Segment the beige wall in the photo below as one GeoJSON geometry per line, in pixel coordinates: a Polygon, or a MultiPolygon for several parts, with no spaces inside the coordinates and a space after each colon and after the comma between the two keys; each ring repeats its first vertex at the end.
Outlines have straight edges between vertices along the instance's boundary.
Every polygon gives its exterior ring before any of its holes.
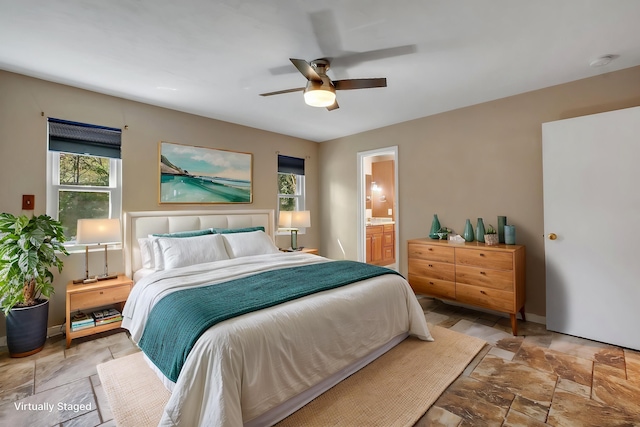
{"type": "Polygon", "coordinates": [[[510,224],[516,225],[517,243],[527,246],[527,313],[545,316],[545,280],[543,211],[541,123],[640,105],[640,66],[624,70],[427,117],[327,142],[320,143],[320,207],[322,236],[321,247],[328,257],[343,258],[338,242],[342,243],[348,259],[357,259],[357,152],[398,145],[400,262],[401,272],[407,273],[406,240],[428,236],[433,214],[437,213],[441,223],[461,234],[467,217],[475,225],[478,217],[484,218],[485,225],[496,224],[498,215],[506,215],[510,224]]]}
{"type": "MultiPolygon", "coordinates": [[[[6,72],[0,71],[0,198],[0,212],[21,214],[22,194],[35,194],[35,214],[45,213],[46,179],[45,175],[47,136],[46,117],[51,117],[120,128],[128,127],[123,133],[122,157],[123,161],[123,211],[185,209],[275,209],[277,205],[277,152],[287,155],[306,159],[307,209],[312,212],[312,226],[308,230],[308,234],[299,236],[299,245],[314,247],[319,246],[318,201],[318,143],[125,100],[6,72]],[[158,205],[158,142],[162,140],[173,142],[253,153],[253,203],[240,205],[158,205]]],[[[63,273],[56,277],[54,284],[57,293],[52,297],[49,319],[49,326],[63,324],[65,307],[65,286],[68,281],[84,275],[84,253],[66,257],[63,273]]],[[[109,271],[124,271],[121,251],[109,251],[109,271]]],[[[90,253],[90,274],[96,274],[103,271],[103,252],[90,253]]],[[[278,236],[276,243],[283,247],[289,246],[288,236],[278,236]]],[[[0,320],[0,336],[5,336],[5,322],[0,320]]]]}

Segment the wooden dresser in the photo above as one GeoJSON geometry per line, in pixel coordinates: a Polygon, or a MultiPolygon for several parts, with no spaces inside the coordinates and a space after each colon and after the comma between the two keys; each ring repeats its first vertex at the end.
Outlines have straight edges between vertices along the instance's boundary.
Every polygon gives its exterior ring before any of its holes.
{"type": "Polygon", "coordinates": [[[431,295],[435,297],[489,309],[510,314],[513,334],[517,336],[517,324],[516,316],[519,311],[525,321],[525,247],[520,245],[508,245],[502,244],[489,246],[479,242],[469,242],[461,244],[451,244],[446,241],[423,238],[408,241],[408,280],[415,293],[431,295]]]}

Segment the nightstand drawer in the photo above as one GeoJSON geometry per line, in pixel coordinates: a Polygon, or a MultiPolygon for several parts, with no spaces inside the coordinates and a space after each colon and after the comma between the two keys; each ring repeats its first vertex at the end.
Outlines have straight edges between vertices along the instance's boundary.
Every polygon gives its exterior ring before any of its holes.
{"type": "Polygon", "coordinates": [[[72,295],[70,303],[70,310],[73,311],[90,307],[98,307],[115,303],[126,301],[130,292],[131,286],[127,284],[108,288],[76,293],[72,295]]]}

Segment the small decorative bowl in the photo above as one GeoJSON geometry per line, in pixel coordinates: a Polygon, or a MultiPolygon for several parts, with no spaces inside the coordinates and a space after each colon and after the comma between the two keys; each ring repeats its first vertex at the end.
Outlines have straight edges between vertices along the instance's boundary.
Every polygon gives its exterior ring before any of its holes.
{"type": "Polygon", "coordinates": [[[448,236],[449,233],[445,232],[440,232],[435,234],[439,235],[438,236],[440,240],[446,240],[448,236]]]}

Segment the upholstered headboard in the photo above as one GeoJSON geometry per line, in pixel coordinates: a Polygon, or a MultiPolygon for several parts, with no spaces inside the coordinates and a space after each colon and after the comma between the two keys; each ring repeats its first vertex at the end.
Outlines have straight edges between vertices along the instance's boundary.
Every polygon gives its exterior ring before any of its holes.
{"type": "Polygon", "coordinates": [[[127,276],[132,277],[133,272],[137,271],[142,265],[138,238],[144,238],[150,234],[163,233],[169,233],[210,228],[240,228],[261,226],[265,228],[265,232],[273,239],[275,234],[274,210],[247,210],[229,211],[200,210],[202,211],[153,211],[129,212],[125,214],[124,227],[124,242],[125,272],[127,276]]]}

